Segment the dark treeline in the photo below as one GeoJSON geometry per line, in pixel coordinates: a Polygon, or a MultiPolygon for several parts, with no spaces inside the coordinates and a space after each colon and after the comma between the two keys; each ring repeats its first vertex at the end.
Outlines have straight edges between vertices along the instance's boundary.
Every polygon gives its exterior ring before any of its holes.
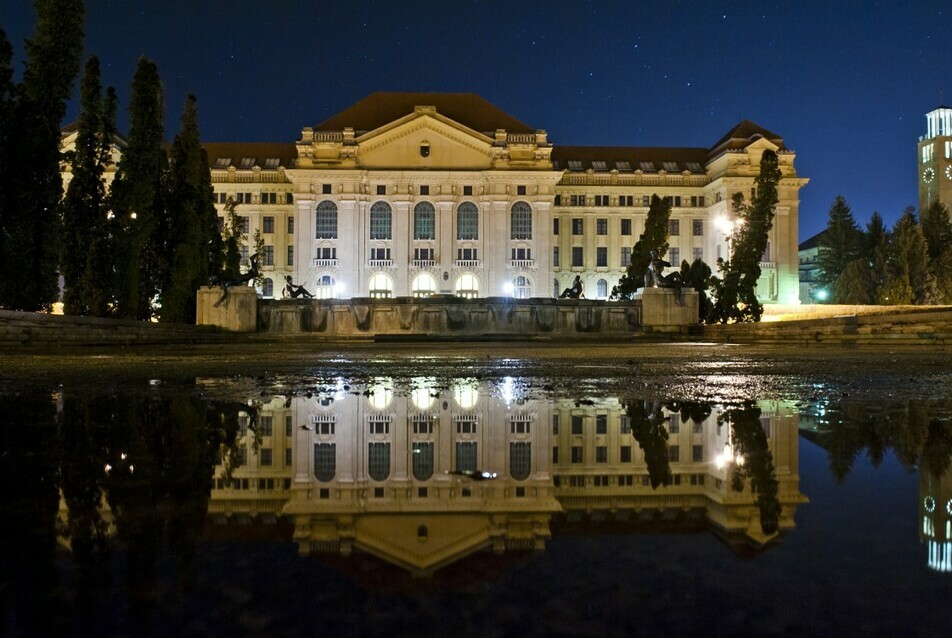
{"type": "Polygon", "coordinates": [[[239,403],[213,403],[186,391],[174,395],[144,394],[119,391],[80,396],[64,391],[0,397],[0,409],[6,417],[0,432],[0,471],[10,487],[0,499],[6,541],[12,551],[0,552],[0,586],[6,626],[44,628],[43,635],[70,635],[95,629],[57,625],[72,617],[82,623],[83,610],[91,607],[83,597],[103,589],[101,580],[111,578],[113,554],[120,548],[125,559],[123,584],[131,616],[145,622],[160,592],[158,571],[163,553],[172,557],[180,586],[188,586],[195,554],[206,520],[214,466],[221,460],[226,467],[233,467],[236,459],[220,459],[236,448],[240,411],[253,418],[254,410],[239,403]],[[67,543],[71,549],[78,600],[58,600],[62,588],[55,563],[59,543],[67,543]],[[75,604],[75,614],[49,613],[75,604]],[[65,506],[65,520],[58,515],[65,506]]]}
{"type": "Polygon", "coordinates": [[[830,303],[895,305],[918,304],[952,304],[952,223],[948,209],[940,202],[935,202],[917,215],[914,208],[907,208],[891,229],[887,228],[879,213],[873,212],[864,230],[858,225],[846,200],[839,195],[831,205],[827,227],[820,236],[818,259],[819,270],[818,282],[828,293],[830,303]]]}
{"type": "Polygon", "coordinates": [[[195,291],[213,275],[233,278],[238,272],[223,273],[224,257],[207,158],[200,143],[196,97],[188,95],[183,108],[180,128],[170,147],[165,144],[163,124],[165,105],[160,78],[154,62],[140,58],[132,83],[129,134],[123,139],[114,128],[118,106],[114,89],[101,87],[99,60],[93,55],[86,61],[80,83],[80,115],[75,124],[75,148],[64,154],[61,149],[63,116],[81,65],[84,9],[81,0],[33,0],[38,16],[34,35],[27,43],[23,80],[14,84],[12,48],[0,29],[0,274],[0,308],[31,311],[49,310],[59,295],[58,277],[62,275],[64,313],[192,323],[195,315],[195,291]],[[121,155],[111,188],[107,189],[103,180],[116,155],[121,155]],[[67,165],[69,181],[64,194],[62,168],[67,165]]]}

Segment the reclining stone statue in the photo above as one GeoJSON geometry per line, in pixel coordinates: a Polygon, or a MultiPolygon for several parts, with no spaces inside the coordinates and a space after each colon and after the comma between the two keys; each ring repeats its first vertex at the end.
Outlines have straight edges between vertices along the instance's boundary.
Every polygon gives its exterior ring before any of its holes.
{"type": "Polygon", "coordinates": [[[678,299],[680,299],[681,289],[684,283],[680,273],[676,271],[667,275],[662,274],[664,268],[673,266],[672,264],[658,257],[656,251],[652,250],[649,254],[650,259],[648,268],[645,277],[645,288],[650,287],[671,288],[675,289],[678,299]]]}
{"type": "Polygon", "coordinates": [[[291,275],[286,275],[285,278],[286,284],[283,293],[285,298],[294,298],[301,297],[309,299],[313,298],[315,296],[303,287],[303,285],[297,285],[293,284],[291,275]]]}

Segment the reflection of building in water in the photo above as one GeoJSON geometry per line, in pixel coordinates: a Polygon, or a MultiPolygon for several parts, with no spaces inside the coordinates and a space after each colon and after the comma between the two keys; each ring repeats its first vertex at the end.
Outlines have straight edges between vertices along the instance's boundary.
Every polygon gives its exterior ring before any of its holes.
{"type": "MultiPolygon", "coordinates": [[[[680,414],[653,405],[650,410],[663,409],[668,437],[666,444],[670,475],[663,486],[653,490],[645,455],[633,436],[631,419],[616,400],[611,399],[580,406],[568,400],[556,401],[551,429],[557,433],[552,450],[557,497],[569,521],[588,518],[592,523],[607,520],[637,523],[664,521],[668,527],[680,520],[689,526],[699,519],[707,521],[715,531],[736,539],[741,536],[757,544],[763,544],[775,536],[761,531],[760,514],[748,481],[740,492],[731,488],[731,473],[744,459],[732,453],[730,429],[727,424],[718,425],[716,409],[699,423],[688,419],[682,422],[680,414]]],[[[799,490],[797,425],[796,412],[777,402],[761,402],[761,424],[765,429],[779,484],[778,496],[782,509],[779,529],[793,529],[796,505],[806,500],[799,490]]]]}
{"type": "MultiPolygon", "coordinates": [[[[543,549],[553,514],[572,519],[700,518],[717,531],[761,544],[771,537],[760,532],[758,513],[751,490],[732,491],[729,479],[731,464],[718,467],[730,442],[727,426],[717,427],[716,411],[701,423],[679,422],[676,414],[667,423],[671,481],[652,490],[643,453],[634,439],[622,406],[615,399],[577,405],[571,401],[517,397],[509,379],[494,387],[460,380],[439,389],[432,380],[416,379],[410,388],[395,388],[390,379],[379,379],[360,392],[331,387],[309,398],[280,399],[260,407],[260,421],[271,418],[270,430],[264,424],[256,454],[249,435],[244,438],[245,465],[234,470],[230,486],[218,467],[210,510],[227,519],[284,515],[294,523],[294,537],[301,552],[365,552],[418,573],[427,573],[479,550],[543,549]],[[492,480],[476,480],[466,473],[483,471],[497,474],[492,480]]],[[[806,499],[798,491],[796,417],[765,410],[763,419],[780,484],[781,528],[792,528],[795,505],[806,499]]]]}
{"type": "Polygon", "coordinates": [[[920,481],[920,516],[922,523],[920,530],[920,539],[927,544],[928,551],[928,564],[931,569],[944,572],[952,572],[952,467],[939,477],[923,466],[919,469],[920,481]]]}

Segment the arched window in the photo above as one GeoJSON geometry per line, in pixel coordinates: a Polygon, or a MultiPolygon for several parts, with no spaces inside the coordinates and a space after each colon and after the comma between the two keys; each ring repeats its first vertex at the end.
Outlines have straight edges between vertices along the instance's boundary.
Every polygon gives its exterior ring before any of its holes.
{"type": "Polygon", "coordinates": [[[456,280],[456,292],[457,296],[465,298],[475,298],[478,296],[479,288],[479,282],[475,275],[469,273],[465,273],[456,280]]]}
{"type": "Polygon", "coordinates": [[[596,285],[596,298],[601,299],[607,298],[608,294],[608,285],[606,279],[598,279],[596,285]]]}
{"type": "Polygon", "coordinates": [[[336,472],[336,444],[332,443],[316,443],[314,446],[314,471],[315,477],[318,481],[327,482],[332,480],[336,472]]]}
{"type": "Polygon", "coordinates": [[[321,299],[328,299],[336,297],[335,281],[331,275],[326,274],[316,278],[316,284],[315,297],[321,299]]]}
{"type": "Polygon", "coordinates": [[[531,443],[527,442],[510,442],[510,474],[513,479],[519,481],[525,480],[529,477],[531,470],[531,443]]]}
{"type": "Polygon", "coordinates": [[[468,202],[462,202],[457,209],[457,240],[478,240],[478,210],[475,204],[468,202]]]}
{"type": "Polygon", "coordinates": [[[412,281],[412,295],[415,297],[428,297],[436,293],[436,282],[433,276],[428,273],[421,273],[412,281]]]}
{"type": "Polygon", "coordinates": [[[390,442],[370,442],[369,445],[368,471],[370,478],[376,481],[383,481],[387,479],[390,473],[390,442]]]}
{"type": "Polygon", "coordinates": [[[522,275],[518,275],[513,281],[513,297],[519,299],[528,299],[531,295],[531,283],[528,278],[522,275]]]}
{"type": "Polygon", "coordinates": [[[371,278],[369,284],[369,296],[375,298],[388,298],[392,297],[393,283],[390,277],[383,273],[376,273],[371,278]]]}
{"type": "Polygon", "coordinates": [[[512,206],[511,213],[511,240],[532,240],[532,214],[531,207],[525,202],[517,202],[512,206]]]}
{"type": "Polygon", "coordinates": [[[324,200],[318,204],[315,215],[315,239],[338,239],[338,212],[336,204],[328,200],[324,200]]]}
{"type": "Polygon", "coordinates": [[[263,282],[262,291],[263,297],[268,298],[273,298],[273,280],[270,278],[265,278],[263,282]]]}
{"type": "Polygon", "coordinates": [[[385,202],[380,201],[375,203],[371,208],[370,215],[370,240],[388,240],[392,239],[392,213],[390,205],[385,202]]]}
{"type": "Polygon", "coordinates": [[[434,472],[434,444],[431,442],[413,442],[412,469],[413,475],[416,480],[425,481],[431,478],[434,472]]]}
{"type": "Polygon", "coordinates": [[[435,210],[432,204],[428,202],[419,202],[414,209],[414,234],[413,238],[416,240],[435,240],[435,210]]]}

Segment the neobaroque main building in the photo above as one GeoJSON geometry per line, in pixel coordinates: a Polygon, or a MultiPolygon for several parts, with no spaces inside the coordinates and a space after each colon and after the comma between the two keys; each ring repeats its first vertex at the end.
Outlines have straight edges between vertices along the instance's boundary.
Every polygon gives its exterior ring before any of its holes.
{"type": "Polygon", "coordinates": [[[420,296],[446,294],[470,297],[552,297],[580,275],[588,298],[605,299],[624,273],[634,244],[642,231],[651,195],[671,198],[670,263],[701,258],[711,265],[728,254],[728,234],[720,224],[730,219],[730,199],[737,191],[750,198],[764,149],[777,151],[782,171],[780,200],[762,266],[759,296],[765,303],[796,303],[798,295],[797,252],[798,192],[809,181],[796,175],[793,152],[786,148],[781,137],[745,120],[710,147],[686,148],[636,147],[573,147],[552,145],[545,130],[529,127],[475,94],[374,93],[316,126],[305,127],[295,143],[206,143],[218,210],[233,198],[250,242],[257,230],[265,241],[260,263],[266,279],[261,294],[279,297],[287,274],[321,298],[420,296]]]}

